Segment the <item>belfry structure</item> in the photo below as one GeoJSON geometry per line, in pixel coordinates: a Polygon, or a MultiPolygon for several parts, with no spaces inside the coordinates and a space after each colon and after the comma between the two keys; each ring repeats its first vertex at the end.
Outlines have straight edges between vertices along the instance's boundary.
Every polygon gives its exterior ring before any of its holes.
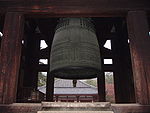
{"type": "Polygon", "coordinates": [[[150,113],[150,0],[95,0],[25,0],[0,0],[0,78],[0,112],[5,113],[11,112],[12,113],[29,113],[35,113],[41,109],[40,104],[33,104],[34,103],[41,103],[42,101],[53,102],[54,98],[54,78],[70,79],[76,82],[77,79],[82,79],[97,78],[98,100],[100,102],[106,102],[105,79],[105,72],[113,72],[115,96],[115,102],[111,106],[111,110],[115,113],[150,113]],[[46,97],[40,98],[42,95],[37,92],[38,86],[38,73],[47,72],[46,91],[46,97]],[[108,40],[111,41],[111,50],[104,47],[105,44],[108,40]],[[110,59],[114,62],[110,64],[104,64],[105,59],[110,59]],[[45,41],[47,47],[42,48],[42,41],[45,41]],[[46,63],[40,63],[42,59],[46,60],[46,63]],[[27,105],[22,103],[33,103],[27,105]],[[36,101],[37,95],[39,99],[36,101]]]}

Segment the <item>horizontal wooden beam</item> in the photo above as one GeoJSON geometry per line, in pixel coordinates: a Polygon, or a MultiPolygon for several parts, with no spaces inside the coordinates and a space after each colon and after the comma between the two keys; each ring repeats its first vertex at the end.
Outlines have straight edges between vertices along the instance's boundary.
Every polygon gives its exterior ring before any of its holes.
{"type": "Polygon", "coordinates": [[[112,56],[113,58],[112,51],[106,48],[102,47],[101,52],[101,56],[104,58],[109,59],[110,58],[111,60],[112,56]]]}
{"type": "Polygon", "coordinates": [[[39,52],[39,59],[48,59],[49,57],[49,53],[50,55],[48,48],[44,48],[46,49],[41,49],[39,52]]]}
{"type": "Polygon", "coordinates": [[[110,71],[112,72],[113,70],[113,65],[111,64],[104,64],[103,69],[105,71],[111,72],[110,71]]]}
{"type": "Polygon", "coordinates": [[[48,72],[49,68],[48,69],[49,66],[44,64],[40,64],[38,67],[38,71],[41,72],[48,72]]]}
{"type": "Polygon", "coordinates": [[[48,59],[49,57],[48,53],[41,52],[39,55],[39,59],[48,59]]]}
{"type": "Polygon", "coordinates": [[[26,14],[28,14],[34,16],[34,13],[37,17],[38,15],[38,13],[41,17],[52,16],[58,17],[63,16],[77,16],[75,17],[83,16],[87,17],[88,16],[96,17],[99,16],[103,17],[112,16],[122,16],[126,15],[129,10],[141,10],[150,11],[150,9],[149,4],[150,4],[149,0],[138,0],[140,1],[134,0],[108,0],[110,1],[104,0],[61,0],[4,0],[0,0],[0,13],[3,13],[7,11],[16,11],[23,12],[26,14]],[[44,15],[44,16],[41,15],[45,14],[44,15]]]}

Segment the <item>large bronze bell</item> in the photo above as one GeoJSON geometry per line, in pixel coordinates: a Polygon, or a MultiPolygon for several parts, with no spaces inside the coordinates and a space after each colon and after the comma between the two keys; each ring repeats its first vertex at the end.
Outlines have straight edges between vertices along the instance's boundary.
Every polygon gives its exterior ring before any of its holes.
{"type": "Polygon", "coordinates": [[[84,79],[95,78],[100,73],[101,69],[100,52],[98,43],[97,38],[95,32],[94,26],[90,18],[61,18],[56,28],[56,29],[52,45],[50,59],[50,72],[56,77],[64,79],[84,79]]]}

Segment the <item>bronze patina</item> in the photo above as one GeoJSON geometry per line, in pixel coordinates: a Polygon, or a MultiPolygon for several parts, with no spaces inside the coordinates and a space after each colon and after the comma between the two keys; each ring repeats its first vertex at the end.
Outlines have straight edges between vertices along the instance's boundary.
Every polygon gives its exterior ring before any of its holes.
{"type": "Polygon", "coordinates": [[[91,19],[89,18],[61,18],[56,28],[56,29],[52,45],[50,59],[50,72],[56,77],[66,79],[86,79],[93,78],[97,77],[98,73],[100,73],[101,69],[99,44],[98,43],[95,31],[94,26],[91,19]]]}

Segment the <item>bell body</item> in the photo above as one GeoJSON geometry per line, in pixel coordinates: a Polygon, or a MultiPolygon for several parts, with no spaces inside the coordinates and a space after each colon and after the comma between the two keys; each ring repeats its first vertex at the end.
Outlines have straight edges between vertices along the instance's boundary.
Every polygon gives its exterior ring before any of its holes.
{"type": "Polygon", "coordinates": [[[98,43],[94,28],[94,26],[89,18],[61,18],[56,28],[56,29],[51,49],[50,60],[50,72],[56,77],[64,79],[84,79],[95,78],[99,74],[101,69],[100,52],[98,43]]]}

